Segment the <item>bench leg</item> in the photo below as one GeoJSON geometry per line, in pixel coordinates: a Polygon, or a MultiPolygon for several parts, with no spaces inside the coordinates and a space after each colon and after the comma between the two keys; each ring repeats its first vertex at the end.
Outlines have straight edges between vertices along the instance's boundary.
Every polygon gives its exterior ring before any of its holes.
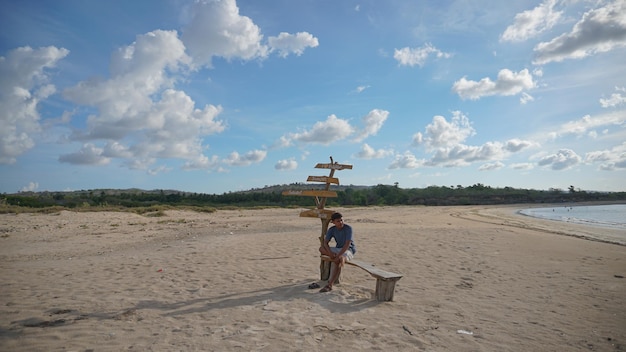
{"type": "Polygon", "coordinates": [[[331,261],[321,260],[320,267],[320,280],[325,281],[329,280],[331,273],[331,261]]]}
{"type": "Polygon", "coordinates": [[[376,288],[375,294],[377,301],[392,301],[394,295],[395,285],[399,278],[386,280],[381,279],[377,277],[376,288]]]}

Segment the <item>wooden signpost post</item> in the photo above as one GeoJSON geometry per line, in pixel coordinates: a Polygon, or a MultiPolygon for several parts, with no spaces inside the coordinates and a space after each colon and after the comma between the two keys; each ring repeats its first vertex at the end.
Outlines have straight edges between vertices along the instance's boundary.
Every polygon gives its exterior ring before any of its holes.
{"type": "MultiPolygon", "coordinates": [[[[325,190],[288,190],[283,192],[282,195],[299,196],[306,196],[315,197],[316,208],[302,211],[299,217],[310,217],[321,219],[322,226],[320,238],[320,245],[323,245],[324,239],[330,223],[331,214],[335,211],[325,209],[327,198],[337,197],[337,193],[329,190],[331,184],[339,184],[338,178],[333,177],[336,170],[352,169],[352,165],[334,163],[332,156],[330,156],[330,163],[318,163],[314,168],[326,169],[330,170],[329,176],[309,176],[307,179],[308,182],[320,182],[325,183],[325,190]]],[[[321,260],[320,267],[320,272],[321,280],[327,280],[330,276],[330,270],[331,266],[329,261],[321,260]]]]}

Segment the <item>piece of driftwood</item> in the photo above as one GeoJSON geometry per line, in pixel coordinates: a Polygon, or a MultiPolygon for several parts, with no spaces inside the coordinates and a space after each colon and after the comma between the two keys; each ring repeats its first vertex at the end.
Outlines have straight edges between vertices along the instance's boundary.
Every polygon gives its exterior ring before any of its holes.
{"type": "MultiPolygon", "coordinates": [[[[374,265],[357,260],[352,260],[345,263],[347,264],[358,267],[367,272],[372,276],[376,278],[376,287],[375,294],[377,301],[393,301],[396,282],[401,279],[403,275],[383,270],[374,266],[374,265]]],[[[330,261],[329,256],[321,256],[323,261],[330,261]]]]}

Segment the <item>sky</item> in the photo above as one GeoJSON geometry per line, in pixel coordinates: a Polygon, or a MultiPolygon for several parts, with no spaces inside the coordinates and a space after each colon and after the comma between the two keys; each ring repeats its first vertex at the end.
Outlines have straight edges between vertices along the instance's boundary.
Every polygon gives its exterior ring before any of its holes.
{"type": "Polygon", "coordinates": [[[493,187],[603,191],[626,191],[626,0],[547,0],[543,1],[439,0],[134,0],[85,1],[81,0],[0,0],[0,193],[31,191],[65,191],[114,188],[162,189],[215,194],[307,181],[307,177],[329,175],[329,170],[313,168],[318,163],[336,162],[353,165],[353,169],[334,172],[342,185],[397,185],[402,188],[453,187],[480,184],[493,187]]]}

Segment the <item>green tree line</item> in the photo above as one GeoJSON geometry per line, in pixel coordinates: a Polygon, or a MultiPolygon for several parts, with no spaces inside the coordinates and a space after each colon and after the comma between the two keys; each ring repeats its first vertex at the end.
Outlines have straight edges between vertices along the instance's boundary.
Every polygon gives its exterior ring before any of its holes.
{"type": "MultiPolygon", "coordinates": [[[[7,205],[38,208],[55,206],[69,208],[96,206],[111,206],[132,208],[159,205],[205,207],[249,207],[264,206],[313,208],[316,204],[311,197],[289,196],[282,195],[282,190],[295,189],[311,189],[310,185],[292,184],[293,185],[276,186],[242,192],[230,192],[222,194],[211,194],[158,190],[152,191],[130,190],[94,190],[66,192],[25,192],[0,196],[0,202],[7,205]]],[[[531,203],[548,203],[598,201],[626,201],[626,192],[587,192],[571,186],[566,190],[556,189],[543,190],[519,189],[509,187],[495,188],[478,183],[469,187],[457,186],[432,186],[424,188],[401,188],[396,185],[378,185],[369,187],[357,186],[343,186],[336,190],[337,198],[327,198],[327,207],[347,206],[400,205],[477,205],[531,203]]]]}

